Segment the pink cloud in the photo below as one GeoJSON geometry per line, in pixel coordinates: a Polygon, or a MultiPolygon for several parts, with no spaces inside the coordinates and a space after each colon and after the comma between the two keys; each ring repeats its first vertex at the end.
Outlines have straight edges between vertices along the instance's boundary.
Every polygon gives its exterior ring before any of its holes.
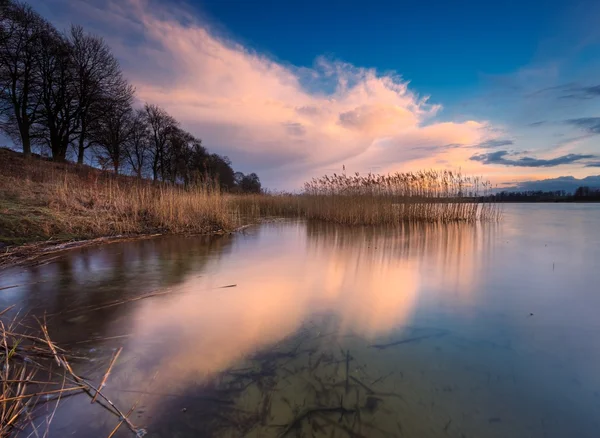
{"type": "Polygon", "coordinates": [[[439,122],[432,119],[441,111],[441,106],[428,103],[428,97],[419,97],[401,77],[320,57],[311,68],[301,68],[274,61],[233,41],[217,37],[186,8],[167,8],[141,0],[83,2],[96,11],[100,2],[108,11],[105,16],[120,17],[113,22],[131,23],[125,31],[107,21],[97,24],[118,48],[117,54],[127,60],[124,64],[141,100],[161,105],[181,121],[184,127],[202,139],[209,149],[231,156],[235,167],[243,171],[257,171],[271,187],[296,188],[308,177],[343,164],[351,171],[365,171],[382,163],[390,170],[401,168],[416,160],[431,167],[446,160],[451,168],[459,166],[444,147],[449,144],[473,145],[490,136],[489,126],[485,121],[439,122]],[[126,48],[135,41],[135,48],[126,48]]]}

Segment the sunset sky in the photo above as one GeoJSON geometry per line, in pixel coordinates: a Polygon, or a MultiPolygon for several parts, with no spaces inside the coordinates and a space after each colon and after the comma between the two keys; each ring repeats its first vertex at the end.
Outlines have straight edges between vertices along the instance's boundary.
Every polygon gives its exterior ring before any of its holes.
{"type": "Polygon", "coordinates": [[[534,187],[525,181],[571,176],[581,178],[600,174],[600,6],[599,0],[495,1],[444,1],[186,0],[32,0],[33,7],[63,30],[72,22],[106,38],[137,91],[138,101],[159,104],[182,122],[182,126],[201,138],[208,150],[230,156],[236,170],[257,172],[266,186],[272,189],[297,189],[310,177],[336,172],[388,172],[429,168],[449,168],[484,176],[500,186],[534,187]]]}

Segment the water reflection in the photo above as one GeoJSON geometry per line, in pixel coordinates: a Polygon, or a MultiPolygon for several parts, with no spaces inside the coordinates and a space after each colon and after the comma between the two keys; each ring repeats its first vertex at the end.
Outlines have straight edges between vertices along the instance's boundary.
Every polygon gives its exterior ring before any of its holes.
{"type": "Polygon", "coordinates": [[[339,336],[354,333],[372,339],[410,321],[418,297],[421,265],[434,266],[436,273],[431,276],[438,279],[446,272],[458,272],[460,278],[474,279],[473,264],[464,263],[466,254],[473,254],[476,232],[466,227],[455,227],[436,230],[426,228],[397,230],[356,229],[310,225],[305,235],[302,231],[304,224],[288,225],[276,231],[277,238],[273,245],[265,244],[262,235],[274,233],[268,226],[240,239],[225,263],[213,259],[207,262],[206,268],[212,275],[188,279],[178,287],[179,293],[166,299],[159,299],[145,302],[136,309],[134,329],[134,349],[147,344],[154,350],[157,339],[170,339],[160,369],[173,368],[174,379],[187,380],[187,370],[192,373],[208,373],[216,371],[251,352],[282,339],[295,331],[314,313],[333,315],[339,323],[339,336]],[[455,243],[458,239],[463,243],[455,247],[462,252],[449,257],[445,243],[455,243]],[[252,242],[257,240],[263,245],[258,256],[252,242]]]}
{"type": "MultiPolygon", "coordinates": [[[[440,278],[451,272],[463,279],[474,279],[473,264],[463,261],[476,250],[478,228],[459,226],[445,227],[415,226],[398,229],[350,228],[318,224],[266,225],[237,238],[197,239],[168,238],[136,242],[68,254],[56,264],[33,269],[39,274],[57,277],[54,283],[35,284],[27,297],[38,299],[54,286],[59,292],[51,295],[54,299],[35,303],[35,309],[43,308],[56,318],[51,327],[60,342],[73,342],[71,324],[77,324],[77,339],[128,336],[122,367],[131,389],[147,380],[158,371],[168,378],[170,392],[186,392],[190,383],[203,385],[216,373],[254,353],[284,340],[317,315],[327,315],[318,325],[317,336],[324,330],[331,331],[329,341],[338,343],[349,334],[358,335],[368,341],[410,321],[417,300],[423,269],[433,269],[432,278],[440,278]],[[126,299],[156,287],[172,287],[174,294],[129,304],[109,307],[92,312],[86,310],[117,299],[126,299]],[[229,253],[226,261],[221,256],[225,249],[229,253]]],[[[156,412],[155,398],[144,407],[149,416],[156,412]]]]}
{"type": "MultiPolygon", "coordinates": [[[[46,311],[55,340],[72,345],[95,360],[77,364],[78,371],[98,381],[115,347],[125,347],[106,389],[112,399],[127,407],[139,401],[134,422],[146,425],[152,436],[494,436],[561,436],[575,429],[578,436],[589,436],[598,407],[593,390],[585,392],[571,383],[576,372],[594,386],[588,368],[599,360],[598,350],[580,347],[569,350],[577,364],[571,364],[555,349],[557,329],[548,325],[535,328],[535,322],[544,323],[544,315],[529,320],[521,307],[542,293],[530,280],[515,275],[528,268],[532,278],[539,278],[536,265],[529,262],[540,243],[532,237],[535,224],[524,225],[523,216],[516,211],[501,225],[410,226],[395,229],[353,228],[301,222],[267,224],[238,235],[214,238],[170,237],[83,249],[41,266],[3,272],[0,286],[22,284],[1,296],[4,305],[15,303],[34,314],[46,311]],[[560,419],[565,401],[552,395],[556,390],[578,407],[560,419]],[[161,295],[129,302],[156,290],[161,295]],[[515,240],[517,248],[504,244],[515,240]]],[[[74,432],[74,436],[107,436],[116,419],[73,397],[58,410],[53,426],[53,436],[74,432]]],[[[561,350],[577,344],[574,332],[564,330],[561,318],[551,313],[555,327],[562,327],[561,350]]],[[[544,296],[560,297],[559,284],[576,282],[567,272],[553,279],[544,296]]],[[[584,295],[583,282],[575,293],[584,295]]],[[[592,255],[595,250],[588,246],[582,249],[592,255]]]]}

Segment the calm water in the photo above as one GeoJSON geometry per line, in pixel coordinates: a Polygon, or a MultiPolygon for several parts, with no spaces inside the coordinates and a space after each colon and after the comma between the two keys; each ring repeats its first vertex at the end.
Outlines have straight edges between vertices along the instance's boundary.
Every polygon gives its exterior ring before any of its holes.
{"type": "MultiPolygon", "coordinates": [[[[149,437],[299,437],[599,437],[600,429],[600,205],[533,205],[506,205],[503,223],[474,226],[418,226],[397,230],[341,227],[303,222],[285,222],[262,225],[231,236],[208,238],[174,236],[72,251],[43,265],[0,272],[0,287],[21,285],[0,291],[0,306],[16,304],[22,311],[40,315],[46,312],[52,337],[90,359],[76,363],[77,372],[98,383],[115,348],[124,347],[104,392],[124,411],[137,402],[132,421],[146,429],[149,437]]],[[[106,437],[118,421],[84,395],[63,399],[50,427],[52,437],[106,437]]],[[[124,426],[116,436],[133,436],[124,426]]]]}

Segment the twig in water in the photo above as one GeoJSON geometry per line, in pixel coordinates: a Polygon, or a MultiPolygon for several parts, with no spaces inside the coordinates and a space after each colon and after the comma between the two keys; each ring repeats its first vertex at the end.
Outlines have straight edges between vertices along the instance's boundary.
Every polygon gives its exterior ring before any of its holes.
{"type": "Polygon", "coordinates": [[[91,403],[94,403],[99,393],[104,386],[112,368],[113,367],[123,348],[121,346],[113,355],[108,368],[98,388],[98,390],[92,399],[91,403]]]}
{"type": "Polygon", "coordinates": [[[34,397],[46,395],[57,394],[72,391],[77,391],[84,390],[85,386],[81,385],[81,386],[72,387],[68,388],[54,390],[48,391],[38,392],[31,394],[25,394],[18,396],[6,398],[1,401],[5,402],[33,398],[34,397]]]}
{"type": "Polygon", "coordinates": [[[394,371],[391,371],[391,372],[384,376],[378,378],[371,383],[371,385],[373,385],[386,379],[391,375],[394,374],[394,371]]]}
{"type": "Polygon", "coordinates": [[[390,347],[408,343],[417,342],[421,340],[438,337],[445,335],[447,333],[440,333],[433,335],[427,335],[410,338],[397,341],[385,344],[377,344],[371,345],[372,348],[376,348],[382,350],[390,347]]]}
{"type": "Polygon", "coordinates": [[[130,337],[132,335],[116,335],[118,336],[113,336],[100,338],[96,338],[92,339],[73,342],[73,345],[83,344],[93,342],[101,342],[111,340],[126,338],[130,337]]]}
{"type": "Polygon", "coordinates": [[[365,384],[358,379],[353,376],[350,376],[351,379],[366,390],[368,394],[375,394],[375,391],[374,391],[365,384]]]}
{"type": "Polygon", "coordinates": [[[130,408],[130,409],[124,418],[119,421],[119,422],[112,431],[109,435],[108,438],[112,438],[114,436],[121,426],[131,414],[135,409],[137,407],[137,403],[130,408]]]}
{"type": "Polygon", "coordinates": [[[308,409],[296,417],[293,421],[288,424],[286,428],[280,436],[280,437],[284,437],[292,430],[296,428],[301,424],[303,420],[312,416],[316,414],[321,414],[325,416],[324,414],[333,413],[340,413],[342,417],[347,414],[354,414],[357,412],[353,409],[347,409],[341,406],[340,407],[320,408],[314,408],[308,409]]]}
{"type": "Polygon", "coordinates": [[[11,310],[11,309],[15,307],[15,305],[12,305],[8,307],[1,311],[0,312],[0,316],[4,315],[6,313],[11,310]]]}
{"type": "Polygon", "coordinates": [[[84,386],[84,391],[92,398],[92,391],[94,392],[110,405],[119,418],[124,420],[127,425],[137,436],[143,436],[147,432],[143,429],[135,427],[131,422],[115,404],[109,399],[97,388],[91,383],[76,374],[68,362],[65,356],[59,356],[53,343],[50,339],[48,333],[47,328],[44,324],[40,324],[41,329],[45,335],[48,346],[53,353],[56,361],[60,366],[64,367],[71,377],[71,379],[81,386],[84,386]]]}
{"type": "Polygon", "coordinates": [[[115,388],[114,391],[118,392],[129,393],[135,393],[145,395],[149,395],[159,397],[170,397],[187,398],[219,404],[232,405],[234,404],[234,401],[225,399],[221,399],[216,397],[188,395],[189,394],[177,394],[171,393],[153,392],[140,390],[126,389],[115,388]]]}
{"type": "MultiPolygon", "coordinates": [[[[53,419],[61,399],[63,392],[60,392],[57,399],[56,398],[56,403],[52,412],[52,413],[49,418],[46,419],[46,425],[47,423],[46,429],[43,436],[45,438],[50,435],[49,434],[50,430],[50,425],[53,419]]],[[[60,388],[64,390],[66,381],[66,371],[63,375],[62,387],[60,388]]]]}

